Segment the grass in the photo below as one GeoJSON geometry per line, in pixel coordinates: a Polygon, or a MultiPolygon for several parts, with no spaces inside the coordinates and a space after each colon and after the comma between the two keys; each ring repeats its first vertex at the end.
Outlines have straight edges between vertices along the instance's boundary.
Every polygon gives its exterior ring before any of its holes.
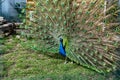
{"type": "Polygon", "coordinates": [[[53,54],[54,53],[44,53],[36,51],[31,50],[27,47],[29,47],[27,44],[29,43],[30,45],[30,41],[28,40],[22,39],[18,39],[14,37],[10,37],[10,38],[5,39],[4,43],[4,51],[7,51],[4,54],[0,56],[2,63],[1,65],[3,69],[1,73],[0,73],[3,78],[0,79],[5,80],[106,80],[106,79],[110,80],[114,80],[114,77],[116,76],[110,76],[106,78],[106,75],[99,74],[94,71],[90,70],[79,65],[70,61],[69,60],[67,64],[64,64],[65,58],[61,56],[57,53],[53,54]]]}

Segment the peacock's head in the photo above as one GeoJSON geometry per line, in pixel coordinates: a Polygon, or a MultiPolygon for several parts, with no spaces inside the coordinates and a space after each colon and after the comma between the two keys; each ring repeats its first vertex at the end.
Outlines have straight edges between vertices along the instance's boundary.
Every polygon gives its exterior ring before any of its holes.
{"type": "Polygon", "coordinates": [[[65,49],[68,45],[68,39],[65,37],[61,37],[59,38],[60,42],[60,44],[61,42],[64,48],[65,46],[65,49]]]}
{"type": "Polygon", "coordinates": [[[63,39],[61,38],[60,37],[60,42],[63,43],[63,39]]]}

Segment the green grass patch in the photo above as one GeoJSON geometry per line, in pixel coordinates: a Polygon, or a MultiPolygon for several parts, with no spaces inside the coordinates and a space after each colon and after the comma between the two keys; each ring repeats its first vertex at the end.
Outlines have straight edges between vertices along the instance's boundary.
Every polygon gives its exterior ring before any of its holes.
{"type": "Polygon", "coordinates": [[[53,54],[54,53],[45,53],[38,51],[34,51],[28,48],[30,47],[27,45],[23,45],[24,41],[27,44],[27,41],[30,45],[30,40],[20,39],[22,40],[17,39],[13,37],[9,39],[6,39],[5,44],[7,53],[5,54],[0,57],[3,61],[3,63],[2,63],[4,67],[2,73],[0,73],[3,77],[4,76],[3,80],[37,80],[106,80],[107,78],[113,80],[114,80],[114,76],[110,76],[106,78],[106,76],[101,74],[96,73],[96,72],[89,69],[83,67],[77,64],[72,62],[73,61],[68,61],[68,63],[66,64],[64,64],[65,60],[66,59],[57,53],[53,54]],[[22,42],[22,46],[21,44],[22,42]]]}

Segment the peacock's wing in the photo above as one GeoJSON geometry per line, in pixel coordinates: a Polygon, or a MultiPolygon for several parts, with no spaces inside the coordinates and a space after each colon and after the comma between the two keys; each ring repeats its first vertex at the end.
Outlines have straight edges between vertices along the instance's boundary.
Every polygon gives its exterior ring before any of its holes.
{"type": "MultiPolygon", "coordinates": [[[[70,34],[68,38],[69,44],[67,45],[69,45],[67,49],[67,56],[72,60],[82,65],[97,71],[101,73],[105,72],[109,72],[118,68],[120,59],[120,55],[116,54],[115,50],[118,46],[118,41],[114,41],[116,40],[112,37],[114,37],[115,33],[111,31],[109,24],[113,24],[109,22],[111,21],[107,21],[106,21],[109,18],[112,17],[111,13],[109,14],[105,14],[104,11],[103,1],[101,0],[95,0],[91,2],[83,2],[79,3],[79,7],[77,9],[76,16],[77,24],[71,29],[69,34],[70,34]]],[[[112,6],[109,6],[105,12],[107,11],[114,7],[112,6]]]]}
{"type": "MultiPolygon", "coordinates": [[[[38,35],[35,36],[36,40],[36,41],[39,45],[39,49],[46,51],[58,52],[59,44],[59,39],[61,35],[68,35],[67,33],[67,29],[69,25],[68,21],[69,22],[71,22],[73,19],[68,16],[71,14],[71,7],[70,5],[72,0],[37,0],[36,3],[37,1],[36,5],[35,16],[34,15],[35,21],[31,24],[34,25],[34,31],[33,33],[38,35]]],[[[33,32],[33,29],[32,30],[33,32]]]]}

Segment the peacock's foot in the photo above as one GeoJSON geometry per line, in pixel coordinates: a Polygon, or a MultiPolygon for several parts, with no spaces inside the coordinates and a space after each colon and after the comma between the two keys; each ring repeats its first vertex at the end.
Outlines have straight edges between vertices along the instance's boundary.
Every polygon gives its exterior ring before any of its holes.
{"type": "Polygon", "coordinates": [[[72,62],[74,61],[70,62],[72,64],[75,62],[72,62]]]}
{"type": "Polygon", "coordinates": [[[65,61],[64,64],[67,64],[68,62],[69,61],[65,61]]]}

